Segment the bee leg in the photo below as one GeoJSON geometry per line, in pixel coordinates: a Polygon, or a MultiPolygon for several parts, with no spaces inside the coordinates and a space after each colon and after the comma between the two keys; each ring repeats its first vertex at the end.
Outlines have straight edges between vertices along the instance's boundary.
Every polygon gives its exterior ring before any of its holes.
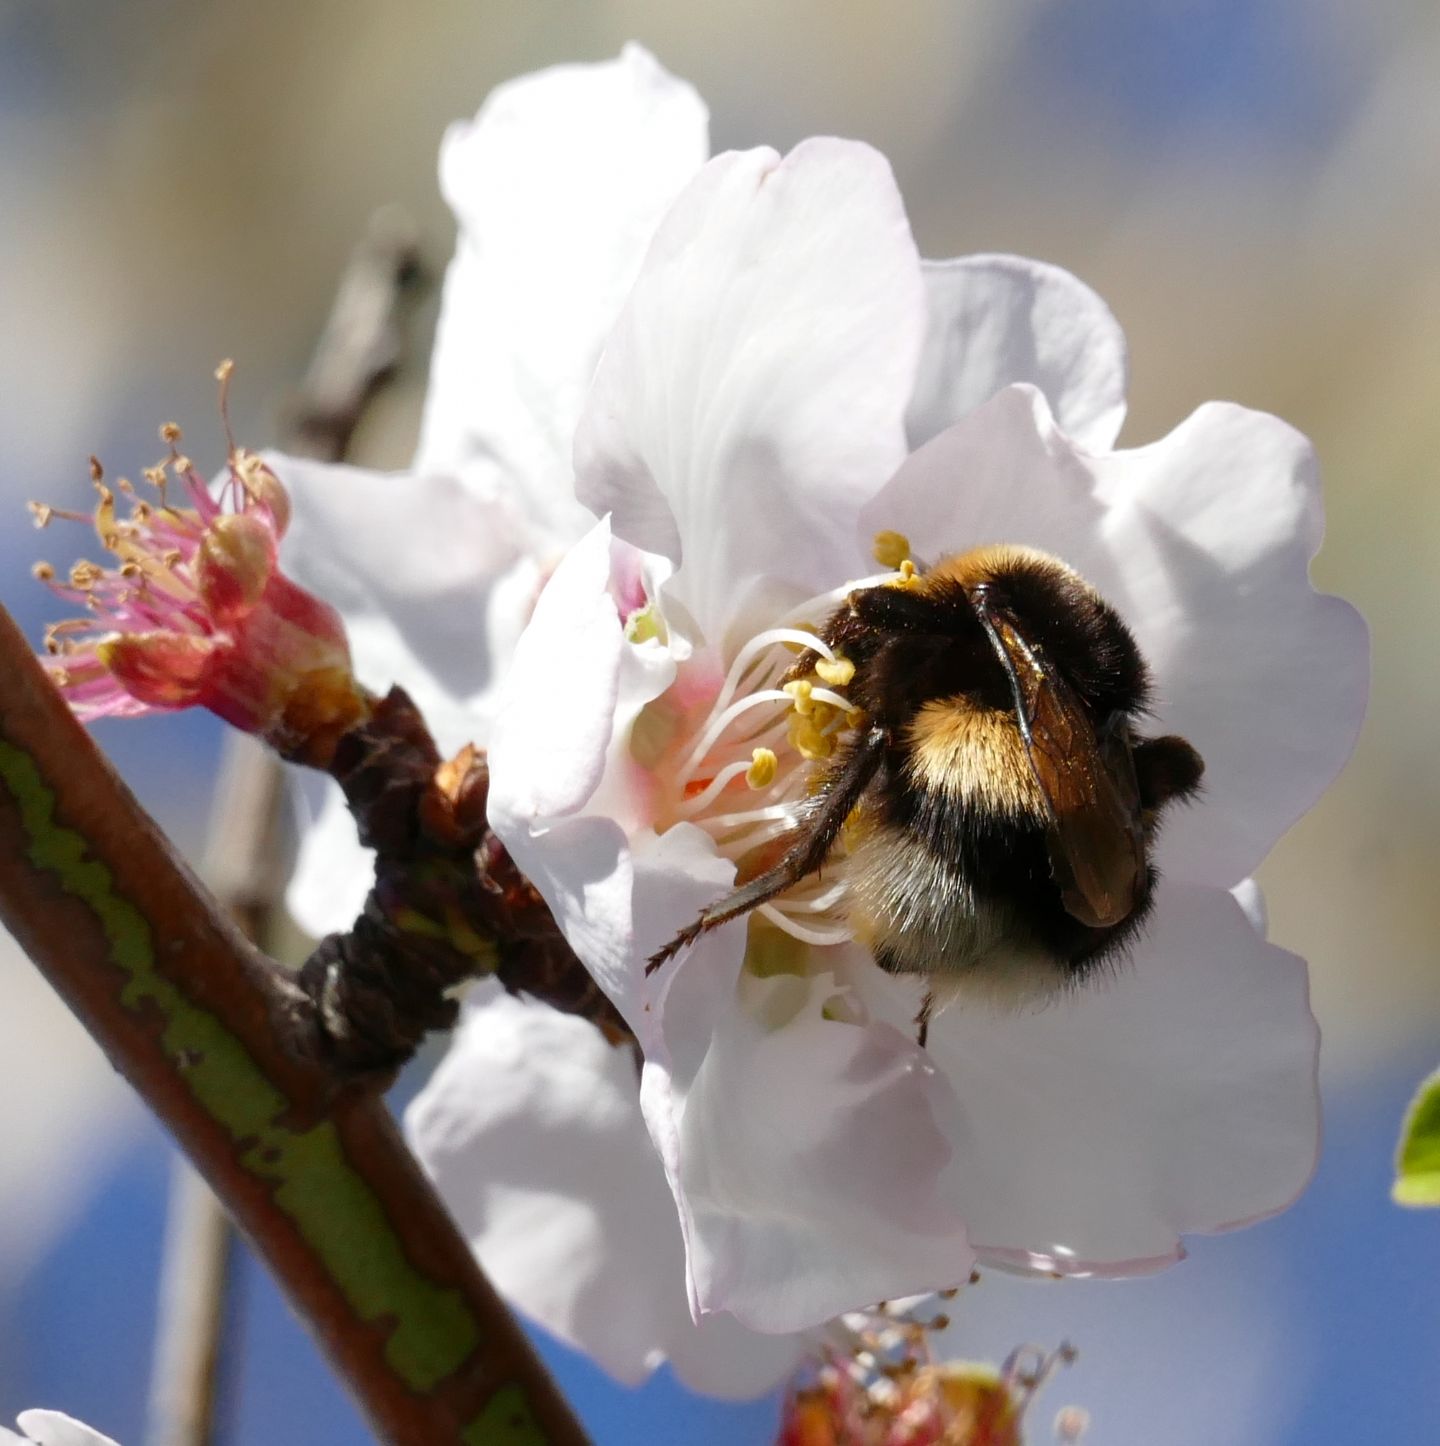
{"type": "Polygon", "coordinates": [[[648,960],[645,972],[648,976],[704,933],[763,904],[820,867],[849,815],[873,777],[883,758],[888,736],[883,728],[873,727],[851,751],[827,790],[821,795],[818,810],[807,820],[802,837],[770,868],[706,909],[648,960]]]}
{"type": "Polygon", "coordinates": [[[914,1022],[917,1027],[917,1045],[922,1049],[927,1048],[928,1034],[934,1003],[934,992],[927,987],[920,1007],[914,1022]]]}

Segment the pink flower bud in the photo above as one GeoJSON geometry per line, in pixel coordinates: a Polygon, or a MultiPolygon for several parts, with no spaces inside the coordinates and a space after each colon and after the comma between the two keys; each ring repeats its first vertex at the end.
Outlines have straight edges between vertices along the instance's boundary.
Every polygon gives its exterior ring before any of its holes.
{"type": "MultiPolygon", "coordinates": [[[[51,625],[46,634],[47,667],[81,720],[203,706],[240,729],[259,735],[288,758],[323,765],[340,735],[364,718],[370,699],[353,677],[344,626],[336,611],[280,573],[277,548],[290,514],[289,499],[279,478],[257,455],[231,447],[228,476],[214,496],[188,460],[176,451],[180,430],[169,425],[161,430],[172,451],[165,462],[143,474],[156,495],[145,499],[124,479],[112,490],[104,485],[99,463],[91,462],[99,499],[92,521],[114,564],[76,563],[63,583],[45,563],[35,573],[57,596],[83,607],[86,615],[51,625]],[[117,517],[116,492],[129,501],[129,515],[117,517]],[[177,505],[169,493],[178,485],[189,505],[177,505]]],[[[89,520],[32,503],[38,526],[56,517],[89,520]]]]}

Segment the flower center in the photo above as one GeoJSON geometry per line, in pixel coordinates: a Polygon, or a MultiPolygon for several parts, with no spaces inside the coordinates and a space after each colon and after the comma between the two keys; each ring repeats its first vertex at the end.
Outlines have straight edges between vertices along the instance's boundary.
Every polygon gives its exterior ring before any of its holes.
{"type": "MultiPolygon", "coordinates": [[[[894,566],[884,573],[851,581],[802,602],[750,637],[735,653],[723,675],[700,660],[684,663],[673,687],[640,715],[632,739],[632,752],[656,777],[653,824],[659,832],[683,821],[705,829],[720,854],[736,862],[739,883],[758,874],[779,860],[824,774],[824,766],[864,717],[844,693],[855,673],[854,664],[819,637],[820,628],[849,594],[868,587],[905,584],[914,573],[906,542],[895,533],[877,539],[877,559],[894,566]]],[[[846,916],[846,848],[843,834],[823,868],[754,912],[805,945],[825,946],[850,942],[855,936],[846,916]]]]}

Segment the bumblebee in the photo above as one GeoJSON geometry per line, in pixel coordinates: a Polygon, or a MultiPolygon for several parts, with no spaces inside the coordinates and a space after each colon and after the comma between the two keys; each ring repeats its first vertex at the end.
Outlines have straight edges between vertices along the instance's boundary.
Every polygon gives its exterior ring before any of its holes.
{"type": "MultiPolygon", "coordinates": [[[[705,931],[756,908],[822,867],[845,829],[848,922],[883,970],[924,976],[928,989],[917,1021],[922,1045],[934,1001],[974,991],[1011,1004],[1078,985],[1135,938],[1149,912],[1158,875],[1149,853],[1166,806],[1196,795],[1204,767],[1198,752],[1180,736],[1144,738],[1137,731],[1150,697],[1150,678],[1138,647],[1119,615],[1073,570],[1048,554],[1013,546],[987,546],[945,560],[899,585],[875,585],[852,592],[819,632],[831,651],[854,665],[844,695],[864,720],[821,769],[779,851],[650,958],[648,973],[705,931]]],[[[804,678],[820,659],[814,651],[800,658],[787,677],[804,678]]]]}

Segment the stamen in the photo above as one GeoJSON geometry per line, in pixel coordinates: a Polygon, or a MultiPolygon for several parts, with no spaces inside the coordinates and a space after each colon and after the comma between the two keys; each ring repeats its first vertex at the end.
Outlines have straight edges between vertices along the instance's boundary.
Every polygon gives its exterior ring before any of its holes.
{"type": "Polygon", "coordinates": [[[800,651],[817,651],[827,660],[833,657],[831,649],[816,636],[799,628],[779,627],[759,633],[750,639],[738,652],[712,705],[712,712],[724,708],[734,695],[744,674],[759,655],[778,644],[796,648],[800,651]]]}
{"type": "Polygon", "coordinates": [[[813,686],[808,680],[800,679],[783,684],[782,692],[790,696],[795,713],[802,718],[810,715],[814,710],[814,704],[812,700],[813,686]]]}
{"type": "Polygon", "coordinates": [[[758,906],[757,910],[779,928],[803,942],[818,947],[838,945],[853,942],[854,934],[847,930],[820,930],[801,925],[771,904],[767,903],[758,906]]]}
{"type": "MultiPolygon", "coordinates": [[[[683,802],[679,811],[683,817],[691,817],[713,802],[726,787],[737,778],[744,775],[748,778],[749,772],[757,766],[755,762],[737,761],[718,771],[701,792],[683,802]]],[[[755,750],[757,754],[769,750],[755,750]]],[[[775,759],[772,752],[769,757],[775,759]]]]}
{"type": "Polygon", "coordinates": [[[215,378],[219,385],[219,408],[223,427],[227,442],[228,455],[233,457],[237,450],[231,426],[228,409],[229,384],[235,368],[234,360],[227,358],[220,363],[215,372],[215,378]]]}
{"type": "Polygon", "coordinates": [[[718,828],[722,831],[768,821],[781,821],[783,825],[779,832],[787,831],[794,823],[794,806],[788,803],[778,803],[760,808],[713,816],[698,820],[703,826],[718,828]]]}
{"type": "Polygon", "coordinates": [[[36,529],[43,529],[55,518],[89,524],[92,520],[89,515],[57,507],[36,501],[29,501],[26,508],[31,512],[36,529]]]}
{"type": "Polygon", "coordinates": [[[787,913],[822,913],[838,904],[845,896],[848,891],[848,885],[842,882],[831,886],[822,892],[807,899],[797,899],[787,895],[782,897],[776,901],[776,907],[787,913]]]}
{"type": "Polygon", "coordinates": [[[787,703],[791,701],[787,694],[777,689],[766,689],[739,699],[713,719],[695,746],[686,757],[679,770],[679,778],[682,785],[690,779],[701,762],[728,727],[745,712],[754,707],[766,703],[787,703]]]}
{"type": "Polygon", "coordinates": [[[851,714],[860,710],[842,695],[826,688],[817,689],[812,687],[809,696],[818,713],[820,708],[827,706],[842,714],[851,714]]]}
{"type": "Polygon", "coordinates": [[[823,659],[816,664],[814,670],[817,676],[824,682],[836,687],[846,686],[852,681],[855,673],[855,665],[849,659],[837,654],[832,661],[823,659]]]}
{"type": "Polygon", "coordinates": [[[773,782],[777,772],[778,762],[776,754],[770,748],[755,748],[752,754],[752,762],[746,773],[746,782],[750,788],[758,791],[767,787],[773,782]]]}
{"type": "Polygon", "coordinates": [[[911,556],[912,551],[909,539],[901,532],[890,530],[882,530],[876,534],[873,541],[872,554],[878,563],[895,570],[900,569],[904,561],[911,556]]]}
{"type": "Polygon", "coordinates": [[[828,758],[834,753],[834,742],[832,734],[821,731],[813,720],[798,714],[791,720],[789,728],[789,739],[793,747],[807,760],[816,761],[828,758]]]}

